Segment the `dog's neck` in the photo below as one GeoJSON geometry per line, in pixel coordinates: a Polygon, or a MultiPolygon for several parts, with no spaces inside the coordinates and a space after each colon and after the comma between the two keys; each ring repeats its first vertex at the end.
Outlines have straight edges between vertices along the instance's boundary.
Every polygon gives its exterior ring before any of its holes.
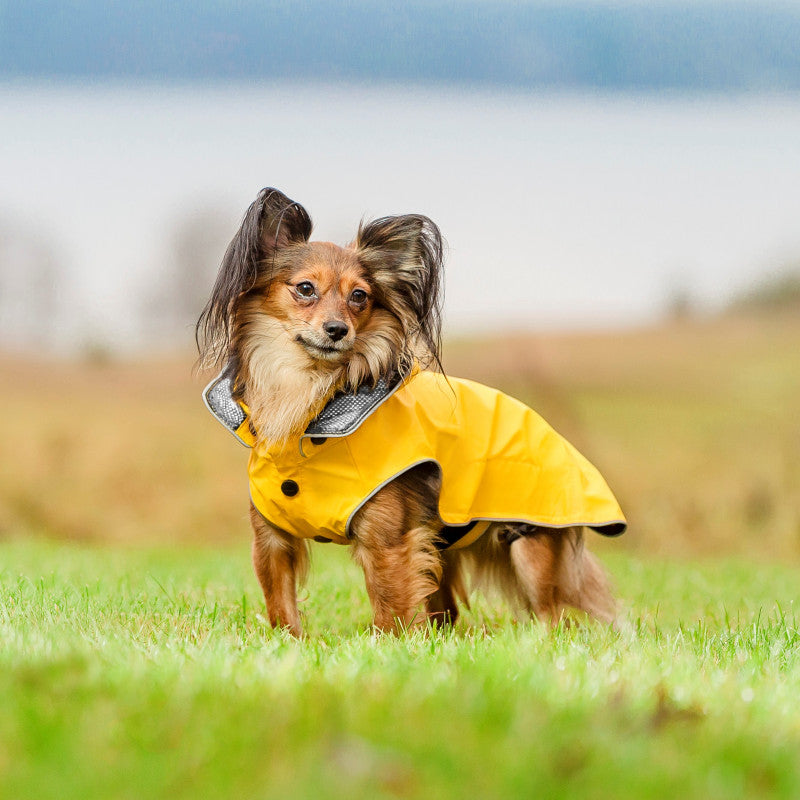
{"type": "Polygon", "coordinates": [[[277,322],[265,318],[257,335],[250,335],[242,356],[241,378],[245,388],[243,399],[249,409],[251,422],[256,432],[257,440],[268,445],[281,445],[294,436],[301,434],[326,403],[346,382],[347,375],[346,366],[316,363],[293,343],[277,322]]]}

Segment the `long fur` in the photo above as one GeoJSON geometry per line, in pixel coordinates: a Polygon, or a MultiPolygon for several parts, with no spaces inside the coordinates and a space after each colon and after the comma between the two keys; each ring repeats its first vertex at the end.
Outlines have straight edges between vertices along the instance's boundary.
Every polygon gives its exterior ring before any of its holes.
{"type": "MultiPolygon", "coordinates": [[[[441,303],[444,248],[439,228],[420,213],[385,217],[360,225],[355,240],[345,247],[310,240],[313,222],[304,208],[276,189],[266,187],[258,194],[226,252],[210,298],[195,329],[202,367],[226,365],[237,398],[248,406],[257,442],[276,446],[302,431],[334,393],[391,375],[407,375],[414,364],[441,370],[441,303]]],[[[425,464],[401,475],[366,503],[353,519],[354,558],[362,566],[377,628],[396,631],[425,622],[455,623],[459,603],[467,604],[466,573],[472,573],[475,584],[497,586],[519,609],[555,624],[569,605],[609,622],[613,619],[614,605],[601,568],[584,548],[581,530],[554,531],[528,526],[496,526],[465,550],[440,550],[438,507],[440,480],[437,469],[425,464]]],[[[274,527],[251,504],[250,513],[254,533],[253,563],[264,593],[270,622],[298,634],[302,633],[295,591],[308,566],[307,543],[274,527]]]]}

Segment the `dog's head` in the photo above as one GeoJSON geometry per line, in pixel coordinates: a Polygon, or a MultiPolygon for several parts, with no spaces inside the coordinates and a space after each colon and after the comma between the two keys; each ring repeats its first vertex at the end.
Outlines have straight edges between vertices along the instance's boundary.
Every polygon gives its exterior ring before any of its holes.
{"type": "Polygon", "coordinates": [[[381,218],[360,226],[355,240],[346,247],[310,240],[312,222],[306,210],[277,190],[266,187],[248,209],[241,226],[227,250],[210,299],[199,320],[196,332],[203,365],[231,362],[235,372],[258,348],[267,348],[303,368],[324,371],[340,370],[346,383],[354,386],[394,371],[406,373],[415,360],[439,364],[441,319],[441,281],[443,246],[439,228],[427,217],[415,214],[381,218]]]}

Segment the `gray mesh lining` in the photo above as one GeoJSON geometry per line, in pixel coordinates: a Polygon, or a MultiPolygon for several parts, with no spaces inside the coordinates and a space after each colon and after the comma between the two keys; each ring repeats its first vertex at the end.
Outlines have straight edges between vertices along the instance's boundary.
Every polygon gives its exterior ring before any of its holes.
{"type": "Polygon", "coordinates": [[[232,380],[228,377],[220,377],[211,383],[205,390],[204,395],[207,405],[216,418],[226,427],[233,432],[237,430],[245,419],[245,412],[232,396],[232,380]]]}
{"type": "Polygon", "coordinates": [[[317,417],[310,422],[304,435],[309,436],[340,436],[352,431],[382,402],[393,392],[399,380],[396,376],[388,381],[382,378],[373,386],[363,385],[354,393],[337,393],[326,405],[317,417]]]}

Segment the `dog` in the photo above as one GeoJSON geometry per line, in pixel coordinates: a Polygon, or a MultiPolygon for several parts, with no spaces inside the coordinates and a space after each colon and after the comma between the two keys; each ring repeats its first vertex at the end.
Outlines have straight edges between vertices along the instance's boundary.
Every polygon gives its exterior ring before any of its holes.
{"type": "Polygon", "coordinates": [[[491,388],[445,375],[441,361],[443,239],[435,223],[421,214],[389,216],[360,224],[354,241],[345,247],[311,239],[312,223],[308,211],[276,189],[264,188],[250,206],[226,252],[210,298],[196,326],[201,366],[224,368],[203,394],[210,409],[251,450],[249,465],[253,565],[263,591],[270,624],[302,634],[296,591],[309,566],[309,539],[350,544],[364,574],[376,629],[395,633],[415,626],[455,624],[461,603],[468,607],[468,585],[498,587],[518,610],[556,625],[569,605],[609,624],[615,619],[615,605],[603,569],[583,544],[583,526],[614,536],[626,530],[624,514],[597,470],[528,407],[491,388]]]}

